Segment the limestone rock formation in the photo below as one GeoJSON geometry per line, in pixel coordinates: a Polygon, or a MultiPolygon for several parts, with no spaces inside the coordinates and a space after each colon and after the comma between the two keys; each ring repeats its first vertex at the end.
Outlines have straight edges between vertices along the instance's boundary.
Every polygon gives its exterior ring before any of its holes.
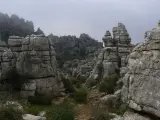
{"type": "Polygon", "coordinates": [[[123,87],[121,91],[122,98],[123,102],[127,102],[129,105],[129,107],[137,111],[141,111],[148,114],[151,114],[157,117],[160,117],[160,26],[157,26],[159,27],[153,29],[150,34],[147,41],[143,43],[138,44],[133,50],[131,54],[129,55],[128,64],[126,68],[125,69],[126,73],[122,79],[123,83],[123,87]]]}
{"type": "Polygon", "coordinates": [[[28,82],[23,84],[21,93],[24,97],[31,96],[35,95],[35,93],[44,94],[50,94],[55,95],[61,92],[62,91],[64,91],[63,84],[57,72],[56,54],[52,44],[51,40],[43,35],[32,35],[25,38],[24,38],[16,36],[11,36],[8,41],[8,49],[2,54],[1,69],[3,75],[4,75],[9,71],[7,70],[11,70],[14,68],[20,76],[26,76],[28,80],[27,79],[28,82]]]}
{"type": "Polygon", "coordinates": [[[68,68],[71,68],[72,76],[79,77],[81,77],[88,78],[97,61],[97,57],[100,51],[100,49],[99,49],[93,53],[89,53],[84,60],[79,60],[77,59],[70,62],[72,63],[71,67],[68,68]]]}
{"type": "MultiPolygon", "coordinates": [[[[61,68],[61,70],[65,70],[65,72],[66,72],[70,71],[71,73],[74,71],[72,71],[69,66],[68,69],[66,69],[68,65],[71,66],[72,66],[72,63],[76,62],[78,60],[83,60],[80,62],[83,66],[83,63],[86,64],[82,61],[84,61],[89,58],[88,57],[89,54],[94,54],[97,50],[102,48],[102,43],[101,43],[96,40],[92,38],[88,35],[84,33],[79,36],[81,37],[72,36],[70,35],[66,36],[62,36],[58,37],[51,34],[49,36],[54,44],[56,53],[56,57],[58,62],[59,68],[61,68]]],[[[72,68],[75,70],[73,66],[72,68]]],[[[85,65],[84,65],[85,67],[87,66],[85,65]]],[[[84,68],[87,69],[89,68],[84,68]]],[[[79,71],[78,69],[77,71],[79,71]]]]}
{"type": "Polygon", "coordinates": [[[113,38],[109,31],[106,31],[104,38],[103,36],[103,41],[105,46],[101,51],[98,57],[97,62],[97,63],[91,73],[87,81],[87,85],[91,81],[99,80],[106,77],[107,76],[118,72],[120,67],[126,66],[127,64],[127,57],[131,51],[133,46],[132,46],[130,42],[131,42],[131,38],[130,38],[128,33],[125,27],[122,23],[118,23],[118,27],[114,27],[113,30],[113,38]]]}

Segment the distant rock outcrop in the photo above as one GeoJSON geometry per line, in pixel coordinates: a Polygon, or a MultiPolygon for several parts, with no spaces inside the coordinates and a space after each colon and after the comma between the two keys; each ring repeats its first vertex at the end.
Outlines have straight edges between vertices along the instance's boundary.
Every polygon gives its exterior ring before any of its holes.
{"type": "Polygon", "coordinates": [[[71,75],[76,76],[83,76],[87,78],[92,70],[96,62],[95,55],[96,57],[98,52],[102,47],[102,43],[101,43],[96,40],[92,38],[88,35],[84,33],[79,36],[81,37],[71,36],[62,36],[58,37],[51,34],[49,36],[54,44],[55,49],[56,53],[57,62],[62,71],[71,75]]]}
{"type": "Polygon", "coordinates": [[[103,41],[105,46],[101,51],[98,57],[97,62],[97,63],[94,68],[88,79],[87,84],[91,83],[90,82],[90,81],[94,81],[99,80],[106,77],[107,76],[112,74],[117,73],[119,72],[119,68],[127,65],[127,57],[131,51],[133,46],[132,45],[130,42],[131,42],[131,39],[125,27],[126,26],[121,23],[119,23],[118,26],[113,28],[113,38],[109,31],[106,31],[104,38],[103,36],[103,41]]]}
{"type": "Polygon", "coordinates": [[[131,54],[129,55],[128,64],[126,68],[124,69],[127,69],[125,74],[122,80],[123,82],[123,87],[121,91],[121,94],[123,102],[128,103],[130,108],[134,109],[136,111],[141,112],[158,117],[159,119],[160,117],[160,26],[156,27],[158,28],[155,28],[151,31],[149,36],[147,38],[149,39],[142,43],[138,44],[133,50],[131,54]]]}

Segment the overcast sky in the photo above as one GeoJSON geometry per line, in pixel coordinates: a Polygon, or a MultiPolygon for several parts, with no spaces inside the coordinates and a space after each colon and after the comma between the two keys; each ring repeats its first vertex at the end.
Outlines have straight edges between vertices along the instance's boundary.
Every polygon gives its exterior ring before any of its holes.
{"type": "Polygon", "coordinates": [[[33,21],[36,28],[39,27],[47,34],[52,33],[56,35],[74,35],[78,36],[82,33],[87,33],[92,37],[100,41],[104,34],[106,30],[112,30],[112,27],[116,26],[118,22],[124,23],[130,34],[132,39],[132,43],[142,42],[143,40],[144,32],[151,29],[156,26],[158,20],[160,20],[160,0],[0,0],[0,12],[11,14],[16,14],[21,17],[25,18],[25,19],[33,21]]]}

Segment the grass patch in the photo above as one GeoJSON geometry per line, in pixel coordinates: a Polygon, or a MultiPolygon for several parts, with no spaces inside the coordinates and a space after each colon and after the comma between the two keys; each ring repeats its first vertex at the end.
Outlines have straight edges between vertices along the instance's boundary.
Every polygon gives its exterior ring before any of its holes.
{"type": "Polygon", "coordinates": [[[109,107],[109,112],[114,113],[118,115],[123,115],[126,111],[128,109],[128,105],[123,103],[121,103],[120,106],[119,106],[115,108],[111,107],[110,109],[109,107]]]}
{"type": "Polygon", "coordinates": [[[109,94],[113,94],[116,87],[116,82],[118,81],[119,77],[117,74],[113,74],[113,75],[107,77],[103,79],[104,80],[100,83],[99,87],[99,91],[101,92],[104,92],[109,94]]]}
{"type": "Polygon", "coordinates": [[[59,105],[55,105],[52,109],[53,110],[50,110],[47,114],[47,120],[74,120],[75,118],[75,112],[72,105],[68,104],[63,104],[65,103],[59,105]]]}
{"type": "Polygon", "coordinates": [[[51,105],[52,103],[52,97],[48,95],[44,96],[46,95],[39,95],[37,96],[29,96],[28,98],[28,102],[34,105],[51,105]]]}
{"type": "Polygon", "coordinates": [[[78,89],[74,94],[73,96],[75,101],[79,103],[87,103],[87,96],[88,94],[86,90],[82,89],[78,89]]]}
{"type": "Polygon", "coordinates": [[[50,106],[38,105],[30,105],[26,106],[23,106],[26,113],[30,114],[37,115],[42,111],[44,111],[49,112],[53,107],[54,106],[50,106]]]}
{"type": "Polygon", "coordinates": [[[86,78],[82,76],[77,77],[79,78],[73,77],[71,77],[70,80],[72,83],[76,88],[80,88],[82,84],[86,82],[86,78]]]}

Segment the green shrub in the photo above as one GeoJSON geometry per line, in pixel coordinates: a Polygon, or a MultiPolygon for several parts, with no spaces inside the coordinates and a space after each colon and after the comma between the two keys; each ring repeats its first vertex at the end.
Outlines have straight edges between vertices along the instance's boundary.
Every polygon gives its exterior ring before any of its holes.
{"type": "Polygon", "coordinates": [[[100,92],[104,92],[104,93],[108,92],[107,85],[107,83],[103,81],[102,81],[99,86],[99,90],[100,92]]]}
{"type": "Polygon", "coordinates": [[[15,110],[12,108],[1,108],[0,111],[0,120],[23,120],[22,116],[22,112],[21,114],[20,112],[15,110]]]}
{"type": "Polygon", "coordinates": [[[74,86],[78,81],[75,77],[71,77],[70,80],[71,81],[74,86]]]}
{"type": "Polygon", "coordinates": [[[112,75],[107,77],[103,79],[104,80],[100,83],[99,87],[99,91],[102,92],[106,92],[104,93],[108,92],[106,93],[111,94],[113,93],[116,86],[116,82],[117,82],[119,78],[118,75],[114,74],[112,75]]]}
{"type": "Polygon", "coordinates": [[[76,85],[77,83],[82,84],[86,82],[86,77],[80,76],[78,78],[72,77],[70,79],[73,85],[76,85]]]}
{"type": "Polygon", "coordinates": [[[52,103],[52,97],[48,95],[49,96],[45,95],[47,96],[29,96],[28,98],[28,102],[34,105],[51,105],[52,103]]]}
{"type": "Polygon", "coordinates": [[[86,82],[86,77],[82,76],[79,76],[78,79],[79,83],[83,84],[84,83],[86,82]]]}
{"type": "Polygon", "coordinates": [[[17,68],[13,68],[9,70],[8,70],[6,73],[2,74],[1,78],[1,82],[2,84],[6,84],[6,83],[10,85],[12,85],[12,89],[15,91],[20,91],[22,87],[23,84],[28,82],[28,77],[26,76],[19,75],[16,69],[17,68]]]}
{"type": "Polygon", "coordinates": [[[72,79],[70,80],[62,76],[62,81],[64,85],[64,86],[66,89],[66,91],[71,92],[75,92],[74,85],[73,87],[72,79]]]}
{"type": "Polygon", "coordinates": [[[81,86],[81,84],[80,83],[76,83],[75,86],[76,88],[80,88],[81,86]]]}
{"type": "Polygon", "coordinates": [[[114,108],[112,107],[109,108],[109,112],[115,113],[115,114],[119,115],[123,115],[126,111],[128,109],[128,105],[123,103],[122,102],[119,106],[114,108]]]}
{"type": "Polygon", "coordinates": [[[87,101],[87,91],[83,89],[81,89],[77,90],[74,94],[74,100],[79,103],[86,103],[87,101]]]}
{"type": "Polygon", "coordinates": [[[97,82],[96,80],[91,80],[90,83],[90,87],[92,87],[96,86],[97,82]]]}
{"type": "Polygon", "coordinates": [[[52,110],[51,111],[47,113],[47,120],[74,120],[75,118],[75,113],[73,107],[67,104],[62,104],[54,106],[52,110]]]}

